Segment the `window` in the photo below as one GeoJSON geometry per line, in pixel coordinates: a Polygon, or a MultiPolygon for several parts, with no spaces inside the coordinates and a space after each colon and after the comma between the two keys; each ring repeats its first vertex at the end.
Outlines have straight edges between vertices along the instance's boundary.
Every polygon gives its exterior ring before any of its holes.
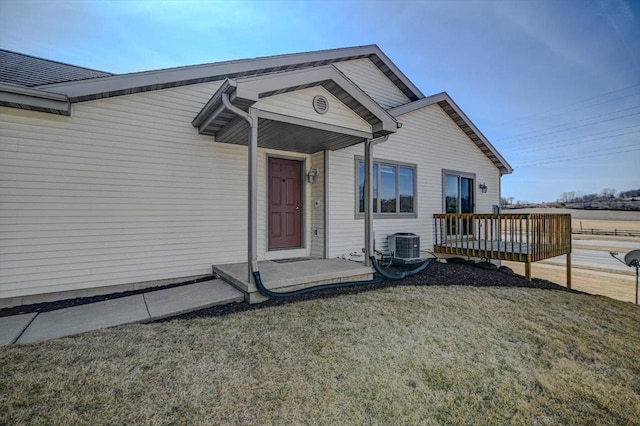
{"type": "MultiPolygon", "coordinates": [[[[411,165],[377,160],[373,162],[372,186],[373,212],[379,217],[391,217],[400,216],[416,217],[416,165],[411,165]]],[[[357,213],[361,218],[364,213],[365,198],[364,193],[365,168],[363,158],[356,158],[358,190],[357,194],[358,200],[358,209],[357,213]]]]}

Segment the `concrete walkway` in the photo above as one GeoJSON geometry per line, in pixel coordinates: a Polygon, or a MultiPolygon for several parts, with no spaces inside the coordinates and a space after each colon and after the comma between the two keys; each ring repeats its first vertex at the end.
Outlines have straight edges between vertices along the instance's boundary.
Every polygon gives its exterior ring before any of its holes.
{"type": "Polygon", "coordinates": [[[128,323],[145,322],[173,316],[217,305],[244,301],[244,293],[221,280],[213,280],[134,295],[41,313],[30,313],[0,318],[0,346],[29,343],[61,337],[128,323]]]}

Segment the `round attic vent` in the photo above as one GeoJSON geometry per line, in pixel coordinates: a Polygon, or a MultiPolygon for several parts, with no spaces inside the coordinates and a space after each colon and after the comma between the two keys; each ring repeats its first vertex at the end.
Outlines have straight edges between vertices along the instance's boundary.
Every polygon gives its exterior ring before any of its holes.
{"type": "Polygon", "coordinates": [[[313,106],[316,112],[320,114],[324,114],[328,111],[329,107],[329,103],[326,97],[325,97],[321,95],[318,95],[313,98],[313,106]]]}

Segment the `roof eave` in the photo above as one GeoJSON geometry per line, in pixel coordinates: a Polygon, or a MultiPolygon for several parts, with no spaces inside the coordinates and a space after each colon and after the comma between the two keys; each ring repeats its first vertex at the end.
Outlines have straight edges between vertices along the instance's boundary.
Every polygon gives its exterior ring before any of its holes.
{"type": "Polygon", "coordinates": [[[409,99],[416,100],[425,96],[395,65],[380,49],[377,45],[362,46],[274,56],[214,63],[111,76],[71,82],[43,85],[36,88],[67,95],[72,103],[102,97],[120,95],[210,81],[217,81],[229,78],[236,78],[257,73],[266,73],[297,66],[301,68],[317,64],[324,65],[338,61],[375,56],[398,80],[395,84],[399,84],[409,99]]]}
{"type": "Polygon", "coordinates": [[[499,170],[501,175],[510,174],[513,172],[513,168],[466,115],[461,109],[446,92],[441,92],[410,103],[393,108],[387,111],[395,117],[432,105],[442,102],[446,102],[460,117],[497,160],[498,164],[494,163],[499,170]]]}
{"type": "Polygon", "coordinates": [[[67,97],[63,95],[26,87],[0,83],[0,105],[15,108],[70,116],[71,112],[71,105],[67,97]]]}

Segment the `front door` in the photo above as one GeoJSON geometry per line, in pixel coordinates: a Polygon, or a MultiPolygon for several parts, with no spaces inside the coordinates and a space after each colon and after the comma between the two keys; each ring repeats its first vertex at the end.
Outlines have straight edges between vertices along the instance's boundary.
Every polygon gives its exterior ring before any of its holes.
{"type": "Polygon", "coordinates": [[[302,244],[302,237],[301,178],[301,161],[269,157],[268,162],[268,236],[268,249],[300,248],[302,244]]]}

